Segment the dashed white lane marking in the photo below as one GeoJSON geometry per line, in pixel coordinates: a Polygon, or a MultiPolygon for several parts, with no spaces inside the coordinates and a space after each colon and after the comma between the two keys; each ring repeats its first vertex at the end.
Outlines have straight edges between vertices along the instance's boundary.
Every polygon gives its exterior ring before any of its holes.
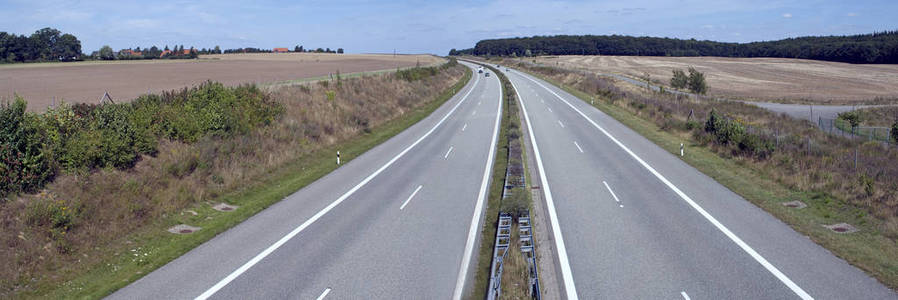
{"type": "Polygon", "coordinates": [[[490,150],[485,163],[481,184],[468,232],[468,234],[453,296],[452,300],[461,300],[466,278],[469,267],[470,267],[475,245],[477,240],[477,234],[480,230],[481,226],[479,222],[483,213],[484,203],[487,196],[491,170],[494,162],[493,158],[495,154],[502,113],[502,85],[497,83],[499,86],[498,92],[497,111],[494,124],[493,135],[490,144],[490,150]]]}
{"type": "Polygon", "coordinates": [[[449,154],[452,152],[453,148],[451,145],[447,152],[444,156],[444,158],[448,158],[449,154]]]}
{"type": "Polygon", "coordinates": [[[581,148],[577,142],[578,141],[574,141],[575,146],[576,146],[579,151],[579,152],[584,153],[583,149],[581,148]]]}
{"type": "Polygon", "coordinates": [[[462,129],[462,131],[466,131],[465,130],[467,126],[467,124],[465,123],[462,129]]]}
{"type": "Polygon", "coordinates": [[[551,112],[552,112],[551,108],[547,107],[548,111],[551,112]]]}
{"type": "Polygon", "coordinates": [[[323,299],[330,293],[331,289],[332,288],[326,288],[321,295],[318,296],[317,300],[321,300],[323,299]]]}
{"type": "Polygon", "coordinates": [[[617,203],[619,203],[620,207],[623,207],[622,203],[621,205],[619,199],[607,183],[606,181],[603,181],[603,183],[611,194],[617,203]]]}
{"type": "Polygon", "coordinates": [[[415,190],[408,198],[400,207],[400,210],[403,210],[404,208],[410,201],[418,192],[423,186],[424,185],[419,185],[415,190]]]}
{"type": "Polygon", "coordinates": [[[317,213],[267,248],[242,265],[237,269],[195,298],[197,300],[204,300],[209,298],[232,281],[294,237],[310,226],[361,188],[393,164],[430,135],[450,117],[465,101],[477,86],[479,82],[480,78],[476,77],[474,84],[472,86],[452,109],[448,112],[430,129],[418,139],[356,185],[317,213]]]}
{"type": "Polygon", "coordinates": [[[476,114],[477,111],[475,109],[472,113],[472,116],[476,114]]]}
{"type": "Polygon", "coordinates": [[[564,124],[559,120],[558,119],[558,124],[563,128],[565,128],[564,124]]]}
{"type": "Polygon", "coordinates": [[[555,246],[558,253],[558,258],[565,290],[565,295],[568,300],[578,300],[578,297],[570,265],[558,219],[551,191],[542,161],[538,146],[525,104],[519,93],[517,88],[512,81],[512,86],[515,90],[524,115],[532,147],[534,152],[541,183],[543,187],[544,194],[553,234],[555,238],[555,246]]]}
{"type": "Polygon", "coordinates": [[[670,181],[642,159],[606,130],[569,102],[549,88],[529,76],[521,74],[521,76],[535,83],[548,91],[561,101],[574,110],[585,119],[633,158],[647,170],[678,195],[682,199],[744,251],[795,293],[802,299],[807,300],[815,299],[810,295],[751,247],[731,231],[670,181]]]}
{"type": "Polygon", "coordinates": [[[685,300],[691,300],[691,299],[685,291],[683,291],[682,290],[681,295],[685,300]]]}

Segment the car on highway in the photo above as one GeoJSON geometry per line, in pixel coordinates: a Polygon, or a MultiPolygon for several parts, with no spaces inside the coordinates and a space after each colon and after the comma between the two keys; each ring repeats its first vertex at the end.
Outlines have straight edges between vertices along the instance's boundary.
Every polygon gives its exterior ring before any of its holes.
{"type": "Polygon", "coordinates": [[[489,77],[490,74],[487,72],[486,74],[485,72],[485,77],[489,77]]]}

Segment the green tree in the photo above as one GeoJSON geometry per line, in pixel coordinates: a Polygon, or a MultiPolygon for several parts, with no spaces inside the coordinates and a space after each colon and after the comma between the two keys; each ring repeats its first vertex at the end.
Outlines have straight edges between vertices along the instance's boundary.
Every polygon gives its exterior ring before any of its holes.
{"type": "Polygon", "coordinates": [[[706,83],[704,73],[698,72],[695,68],[691,67],[689,69],[688,84],[689,90],[697,94],[702,94],[702,95],[706,94],[708,88],[706,83]]]}
{"type": "Polygon", "coordinates": [[[213,54],[221,54],[222,52],[220,46],[216,45],[213,50],[213,54]]]}
{"type": "Polygon", "coordinates": [[[115,58],[115,54],[113,50],[110,46],[106,45],[104,45],[99,51],[99,55],[100,59],[107,60],[114,60],[115,58]]]}
{"type": "Polygon", "coordinates": [[[859,126],[862,121],[862,117],[858,111],[849,111],[847,112],[839,113],[838,115],[838,119],[841,119],[846,121],[849,122],[849,123],[853,130],[859,126]]]}
{"type": "Polygon", "coordinates": [[[670,84],[673,88],[678,89],[686,88],[688,83],[688,78],[685,73],[685,72],[679,69],[674,69],[672,78],[670,80],[670,84]]]}
{"type": "Polygon", "coordinates": [[[336,53],[341,54],[345,53],[344,52],[344,49],[342,48],[338,48],[336,51],[336,53]]]}

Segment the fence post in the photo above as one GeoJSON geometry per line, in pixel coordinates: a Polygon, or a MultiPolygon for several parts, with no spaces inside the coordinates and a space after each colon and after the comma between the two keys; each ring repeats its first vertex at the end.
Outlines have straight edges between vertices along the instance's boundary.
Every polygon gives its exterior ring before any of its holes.
{"type": "Polygon", "coordinates": [[[855,152],[855,156],[854,165],[855,171],[857,170],[858,158],[858,150],[859,146],[856,146],[855,152]]]}

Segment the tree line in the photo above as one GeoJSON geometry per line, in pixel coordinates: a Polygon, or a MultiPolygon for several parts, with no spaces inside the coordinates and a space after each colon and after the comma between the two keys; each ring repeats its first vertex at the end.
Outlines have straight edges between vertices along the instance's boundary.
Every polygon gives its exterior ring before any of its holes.
{"type": "Polygon", "coordinates": [[[745,43],[728,43],[704,40],[649,37],[638,37],[618,35],[587,35],[579,36],[573,35],[539,36],[518,38],[480,40],[473,48],[461,50],[451,49],[449,55],[486,55],[509,56],[558,55],[614,55],[637,56],[709,56],[732,57],[770,57],[807,59],[854,63],[869,63],[892,64],[898,63],[898,31],[886,31],[877,33],[842,36],[815,36],[791,38],[781,40],[745,43]]]}
{"type": "Polygon", "coordinates": [[[58,30],[49,27],[38,30],[29,36],[21,35],[17,35],[13,33],[0,32],[0,63],[31,62],[62,61],[71,61],[81,59],[81,43],[73,34],[63,33],[58,30]]]}

